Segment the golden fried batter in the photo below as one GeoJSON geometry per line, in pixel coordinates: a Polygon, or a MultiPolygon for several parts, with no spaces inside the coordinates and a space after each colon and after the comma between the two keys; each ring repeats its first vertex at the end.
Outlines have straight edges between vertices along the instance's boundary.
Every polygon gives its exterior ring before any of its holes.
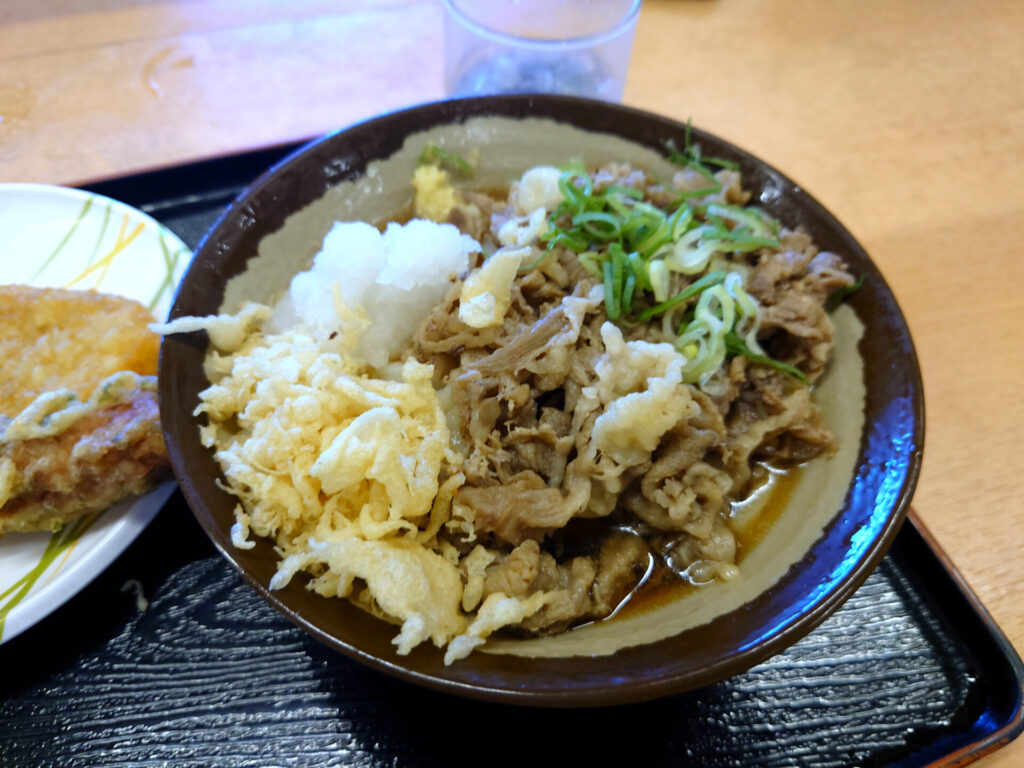
{"type": "Polygon", "coordinates": [[[156,375],[159,336],[146,327],[154,319],[144,306],[128,298],[94,292],[0,284],[0,413],[13,417],[42,393],[62,389],[72,389],[81,400],[88,399],[98,383],[118,371],[127,370],[146,375],[156,375]]]}

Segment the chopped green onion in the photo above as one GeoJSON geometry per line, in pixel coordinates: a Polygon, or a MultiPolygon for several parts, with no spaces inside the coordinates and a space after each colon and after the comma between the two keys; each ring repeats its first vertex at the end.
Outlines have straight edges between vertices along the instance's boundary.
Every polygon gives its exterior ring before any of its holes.
{"type": "Polygon", "coordinates": [[[738,162],[715,156],[707,156],[702,158],[702,162],[720,167],[725,169],[734,171],[739,170],[740,166],[738,162]]]}
{"type": "Polygon", "coordinates": [[[540,265],[548,256],[551,252],[551,248],[544,250],[539,257],[529,264],[525,265],[521,265],[518,269],[519,272],[524,272],[532,270],[540,266],[540,265]]]}
{"type": "Polygon", "coordinates": [[[727,250],[720,240],[703,240],[695,247],[690,247],[682,241],[676,245],[672,253],[665,257],[666,266],[673,271],[691,275],[700,273],[706,269],[711,258],[715,253],[727,250]]]}
{"type": "Polygon", "coordinates": [[[706,157],[702,156],[701,145],[692,140],[692,122],[688,118],[684,132],[684,149],[680,153],[673,140],[669,139],[665,144],[669,151],[669,160],[678,165],[688,166],[692,164],[699,167],[708,164],[734,171],[740,169],[740,163],[720,157],[710,156],[706,157]]]}
{"type": "Polygon", "coordinates": [[[627,224],[633,216],[633,209],[632,204],[627,203],[628,198],[621,198],[611,195],[606,197],[605,202],[611,211],[623,219],[627,224]]]}
{"type": "Polygon", "coordinates": [[[861,288],[865,281],[867,275],[861,275],[855,283],[835,289],[826,299],[824,303],[824,307],[827,312],[831,313],[849,296],[861,288]]]}
{"type": "Polygon", "coordinates": [[[805,374],[793,365],[753,352],[742,339],[733,332],[727,332],[725,336],[726,349],[730,354],[743,356],[757,363],[768,366],[787,374],[805,385],[810,385],[805,374]]]}
{"type": "Polygon", "coordinates": [[[584,172],[567,171],[561,174],[558,183],[559,189],[563,196],[563,200],[557,207],[553,215],[555,217],[568,213],[578,214],[586,210],[588,200],[592,197],[593,182],[590,176],[584,172]],[[578,179],[580,184],[575,183],[578,179]]]}
{"type": "Polygon", "coordinates": [[[627,258],[631,271],[635,275],[637,284],[642,290],[651,291],[652,286],[647,262],[635,251],[628,253],[627,258]]]}
{"type": "MultiPolygon", "coordinates": [[[[563,170],[557,183],[563,198],[548,218],[549,229],[540,239],[548,244],[545,254],[523,270],[535,268],[557,245],[575,253],[584,269],[602,282],[605,312],[609,320],[645,323],[659,316],[666,332],[675,335],[675,347],[684,354],[683,381],[703,386],[721,367],[729,355],[740,354],[806,382],[806,377],[796,368],[766,356],[757,341],[762,311],[754,298],[743,289],[745,266],[732,263],[728,256],[768,248],[779,249],[780,224],[759,208],[719,202],[692,203],[685,200],[698,192],[685,193],[674,203],[662,209],[645,199],[641,190],[616,184],[597,190],[592,176],[579,164],[563,170]],[[672,271],[694,276],[695,281],[671,297],[672,271]],[[643,292],[653,296],[654,306],[634,307],[643,292]]],[[[721,192],[722,187],[707,164],[731,167],[731,162],[701,156],[700,147],[691,141],[687,132],[687,148],[681,153],[668,141],[669,158],[690,168],[715,185],[702,190],[702,195],[721,192]]]]}
{"type": "Polygon", "coordinates": [[[694,215],[693,210],[690,206],[686,205],[679,207],[668,219],[667,223],[669,228],[669,233],[671,240],[677,241],[685,234],[693,220],[694,215]]]}
{"type": "Polygon", "coordinates": [[[602,268],[596,263],[595,258],[598,255],[593,251],[586,251],[576,255],[581,264],[593,277],[602,278],[602,268]]]}
{"type": "Polygon", "coordinates": [[[581,227],[593,237],[605,240],[611,240],[619,238],[621,234],[621,220],[613,214],[599,211],[587,211],[574,215],[572,221],[573,226],[581,227]]]}
{"type": "Polygon", "coordinates": [[[672,139],[663,142],[667,153],[667,159],[674,164],[693,170],[705,178],[711,184],[706,187],[681,193],[678,202],[682,203],[689,199],[718,193],[722,192],[722,185],[708,165],[735,171],[741,167],[738,162],[719,157],[703,157],[700,144],[692,140],[692,123],[688,119],[684,133],[684,149],[680,150],[672,139]]]}
{"type": "Polygon", "coordinates": [[[613,185],[606,188],[605,193],[609,195],[619,195],[638,200],[643,198],[643,191],[634,187],[617,185],[613,185]]]}
{"type": "Polygon", "coordinates": [[[625,256],[620,246],[613,245],[610,250],[612,268],[613,296],[616,314],[614,319],[618,317],[621,313],[623,293],[623,285],[625,269],[625,256]]]}
{"type": "Polygon", "coordinates": [[[637,281],[637,277],[635,273],[628,269],[627,272],[622,297],[622,307],[627,312],[631,312],[632,308],[634,293],[637,281]]]}
{"type": "Polygon", "coordinates": [[[720,184],[716,184],[716,186],[708,187],[704,187],[680,193],[678,200],[680,202],[684,202],[691,198],[703,197],[712,194],[720,193],[722,188],[720,184]]]}
{"type": "Polygon", "coordinates": [[[558,169],[563,172],[570,172],[576,174],[586,174],[586,165],[580,160],[573,160],[569,162],[559,166],[558,169]]]}
{"type": "Polygon", "coordinates": [[[675,307],[700,293],[706,289],[723,282],[727,273],[723,271],[709,273],[693,283],[675,296],[648,309],[638,315],[636,321],[642,323],[675,307]]]}
{"type": "MultiPolygon", "coordinates": [[[[667,159],[673,164],[686,167],[693,159],[687,154],[679,150],[673,139],[669,139],[663,142],[667,153],[667,159]]],[[[688,122],[686,138],[689,139],[689,124],[688,122]]]]}
{"type": "Polygon", "coordinates": [[[458,154],[434,144],[428,144],[421,154],[418,160],[418,165],[435,164],[443,166],[469,177],[474,176],[474,170],[471,164],[458,154]]]}
{"type": "Polygon", "coordinates": [[[552,250],[555,245],[560,245],[576,253],[582,252],[588,249],[589,245],[588,241],[577,233],[570,230],[566,230],[558,227],[552,227],[549,231],[540,237],[548,242],[547,251],[552,250]]]}
{"type": "Polygon", "coordinates": [[[668,298],[668,294],[670,287],[670,276],[669,271],[663,260],[655,260],[649,264],[648,271],[651,288],[656,301],[663,302],[668,298]]]}
{"type": "Polygon", "coordinates": [[[739,227],[746,227],[750,232],[759,237],[766,238],[770,235],[777,233],[779,224],[755,207],[742,208],[738,206],[721,203],[712,203],[707,206],[707,213],[736,222],[739,227]]]}
{"type": "Polygon", "coordinates": [[[619,307],[615,299],[614,277],[613,272],[613,266],[611,262],[606,261],[602,263],[603,277],[604,299],[606,314],[610,320],[616,320],[619,316],[619,307]]]}

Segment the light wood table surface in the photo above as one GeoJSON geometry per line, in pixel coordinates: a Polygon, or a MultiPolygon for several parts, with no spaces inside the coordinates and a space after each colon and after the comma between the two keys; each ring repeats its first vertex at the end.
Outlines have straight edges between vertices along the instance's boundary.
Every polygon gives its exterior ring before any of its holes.
{"type": "MultiPolygon", "coordinates": [[[[641,13],[624,103],[695,123],[759,155],[802,184],[846,224],[876,260],[900,301],[915,337],[926,389],[928,422],[924,468],[913,506],[1017,648],[1024,648],[1024,468],[1020,446],[1024,430],[1024,28],[1024,4],[1011,0],[817,0],[647,0],[641,13]]],[[[6,0],[0,4],[0,180],[72,184],[310,137],[383,111],[441,97],[441,5],[435,0],[6,0]]],[[[1024,740],[978,762],[985,768],[1024,766],[1024,740]]]]}

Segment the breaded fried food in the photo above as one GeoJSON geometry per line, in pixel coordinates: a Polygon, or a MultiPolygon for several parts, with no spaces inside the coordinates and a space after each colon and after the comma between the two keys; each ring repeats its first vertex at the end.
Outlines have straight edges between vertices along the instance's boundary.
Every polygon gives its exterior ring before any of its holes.
{"type": "Polygon", "coordinates": [[[90,397],[99,382],[120,371],[133,371],[142,375],[156,375],[159,337],[147,328],[154,318],[143,305],[128,298],[95,292],[0,284],[0,413],[13,418],[43,393],[69,388],[83,401],[90,397]]]}
{"type": "Polygon", "coordinates": [[[68,389],[42,396],[16,419],[0,422],[0,532],[52,530],[86,513],[100,511],[130,495],[143,493],[169,474],[168,460],[160,426],[154,377],[140,377],[132,373],[120,373],[100,384],[90,399],[82,404],[68,389]]]}
{"type": "Polygon", "coordinates": [[[144,306],[128,298],[94,292],[9,285],[0,288],[0,532],[52,530],[86,513],[101,510],[126,497],[144,492],[170,473],[161,431],[155,389],[159,336],[147,328],[154,319],[144,306]]]}

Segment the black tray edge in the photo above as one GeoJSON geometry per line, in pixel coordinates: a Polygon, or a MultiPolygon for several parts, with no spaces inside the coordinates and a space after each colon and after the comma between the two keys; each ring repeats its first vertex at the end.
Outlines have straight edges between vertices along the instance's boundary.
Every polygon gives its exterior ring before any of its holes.
{"type": "Polygon", "coordinates": [[[143,209],[158,203],[168,207],[176,204],[180,199],[196,192],[196,175],[206,176],[202,186],[207,192],[218,187],[246,186],[261,173],[297,149],[318,138],[319,135],[269,144],[240,151],[201,157],[186,162],[142,168],[129,173],[81,179],[68,185],[118,199],[143,209]]]}
{"type": "Polygon", "coordinates": [[[979,719],[990,718],[994,724],[987,727],[988,732],[976,740],[930,762],[920,764],[926,768],[956,768],[967,765],[1004,747],[1024,732],[1024,662],[1016,650],[915,511],[911,509],[899,536],[909,562],[937,593],[952,591],[971,608],[960,616],[967,621],[958,629],[977,643],[977,650],[985,655],[985,664],[1002,668],[1005,678],[998,675],[999,670],[994,670],[997,679],[1005,679],[1009,685],[995,692],[979,719]]]}

